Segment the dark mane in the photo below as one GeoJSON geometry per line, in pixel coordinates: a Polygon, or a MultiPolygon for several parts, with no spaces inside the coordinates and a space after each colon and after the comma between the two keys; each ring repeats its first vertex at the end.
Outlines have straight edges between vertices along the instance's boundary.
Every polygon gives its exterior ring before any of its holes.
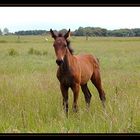
{"type": "Polygon", "coordinates": [[[70,40],[66,39],[67,45],[67,47],[72,55],[73,55],[74,51],[71,46],[70,44],[70,40]]]}

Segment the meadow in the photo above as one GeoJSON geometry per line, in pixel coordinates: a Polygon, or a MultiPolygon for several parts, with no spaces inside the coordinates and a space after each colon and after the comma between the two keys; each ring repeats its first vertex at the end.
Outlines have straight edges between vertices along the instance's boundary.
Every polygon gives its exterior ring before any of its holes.
{"type": "Polygon", "coordinates": [[[73,47],[75,55],[88,53],[94,55],[100,59],[101,76],[103,85],[106,95],[106,110],[103,110],[101,102],[96,88],[89,81],[88,86],[92,94],[91,105],[89,111],[87,111],[83,93],[80,89],[80,95],[78,101],[79,109],[78,113],[73,113],[72,108],[73,95],[71,90],[69,90],[69,119],[65,116],[62,105],[62,97],[59,86],[59,83],[56,77],[56,72],[58,67],[55,62],[56,59],[53,46],[52,48],[53,39],[49,36],[23,36],[18,37],[13,35],[14,36],[0,36],[0,133],[94,133],[140,133],[140,37],[123,37],[125,38],[117,37],[89,37],[89,41],[84,37],[70,37],[72,47],[73,47]],[[44,40],[47,37],[48,41],[44,40]]]}

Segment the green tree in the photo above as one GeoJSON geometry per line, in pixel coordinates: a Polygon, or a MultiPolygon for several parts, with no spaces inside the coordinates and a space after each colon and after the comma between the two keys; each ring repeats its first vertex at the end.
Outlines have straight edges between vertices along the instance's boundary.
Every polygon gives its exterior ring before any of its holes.
{"type": "Polygon", "coordinates": [[[61,32],[63,34],[65,34],[67,31],[67,29],[62,29],[58,31],[61,32]]]}
{"type": "Polygon", "coordinates": [[[140,36],[140,28],[135,28],[133,29],[132,29],[134,36],[140,36]]]}
{"type": "Polygon", "coordinates": [[[8,28],[4,28],[3,33],[4,35],[8,35],[9,33],[9,29],[8,28]]]}
{"type": "Polygon", "coordinates": [[[86,35],[84,31],[84,28],[83,27],[79,27],[78,30],[75,30],[75,35],[78,36],[82,36],[86,35]]]}

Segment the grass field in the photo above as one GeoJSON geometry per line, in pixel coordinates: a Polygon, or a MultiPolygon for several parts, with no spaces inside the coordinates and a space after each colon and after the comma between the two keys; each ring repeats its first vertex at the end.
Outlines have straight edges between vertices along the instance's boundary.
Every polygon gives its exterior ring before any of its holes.
{"type": "Polygon", "coordinates": [[[89,53],[94,55],[100,59],[101,74],[103,86],[106,93],[106,111],[104,111],[96,89],[90,82],[88,84],[89,88],[92,93],[91,106],[89,111],[86,110],[84,96],[80,90],[80,96],[78,101],[79,107],[79,112],[75,114],[72,110],[72,105],[73,95],[71,90],[69,90],[69,118],[67,119],[63,111],[61,93],[59,87],[59,83],[56,77],[57,66],[55,62],[55,54],[52,46],[53,40],[49,36],[47,41],[45,40],[45,36],[20,36],[20,39],[16,36],[0,36],[0,133],[139,133],[140,131],[140,38],[128,38],[96,37],[86,40],[85,37],[71,37],[71,44],[75,51],[75,54],[80,54],[89,53]]]}

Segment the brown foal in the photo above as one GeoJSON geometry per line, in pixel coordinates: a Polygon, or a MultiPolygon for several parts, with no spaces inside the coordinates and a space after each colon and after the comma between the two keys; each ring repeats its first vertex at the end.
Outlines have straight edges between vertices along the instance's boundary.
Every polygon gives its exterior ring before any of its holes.
{"type": "Polygon", "coordinates": [[[106,98],[105,97],[105,93],[102,87],[101,80],[99,64],[99,62],[97,58],[93,56],[88,54],[84,55],[73,55],[73,51],[71,47],[70,46],[70,42],[67,38],[69,37],[70,33],[70,28],[68,31],[65,35],[61,34],[62,33],[57,34],[52,31],[52,29],[49,31],[54,39],[54,43],[53,44],[56,56],[57,57],[56,62],[58,64],[57,77],[60,83],[60,88],[62,93],[63,99],[63,104],[67,117],[68,115],[68,89],[71,88],[73,92],[74,97],[73,104],[73,110],[76,112],[78,108],[77,101],[78,101],[79,91],[81,86],[82,91],[83,91],[86,103],[89,108],[91,97],[92,96],[87,86],[87,83],[90,79],[94,85],[97,89],[101,100],[104,108],[105,106],[105,104],[104,103],[106,98]]]}

